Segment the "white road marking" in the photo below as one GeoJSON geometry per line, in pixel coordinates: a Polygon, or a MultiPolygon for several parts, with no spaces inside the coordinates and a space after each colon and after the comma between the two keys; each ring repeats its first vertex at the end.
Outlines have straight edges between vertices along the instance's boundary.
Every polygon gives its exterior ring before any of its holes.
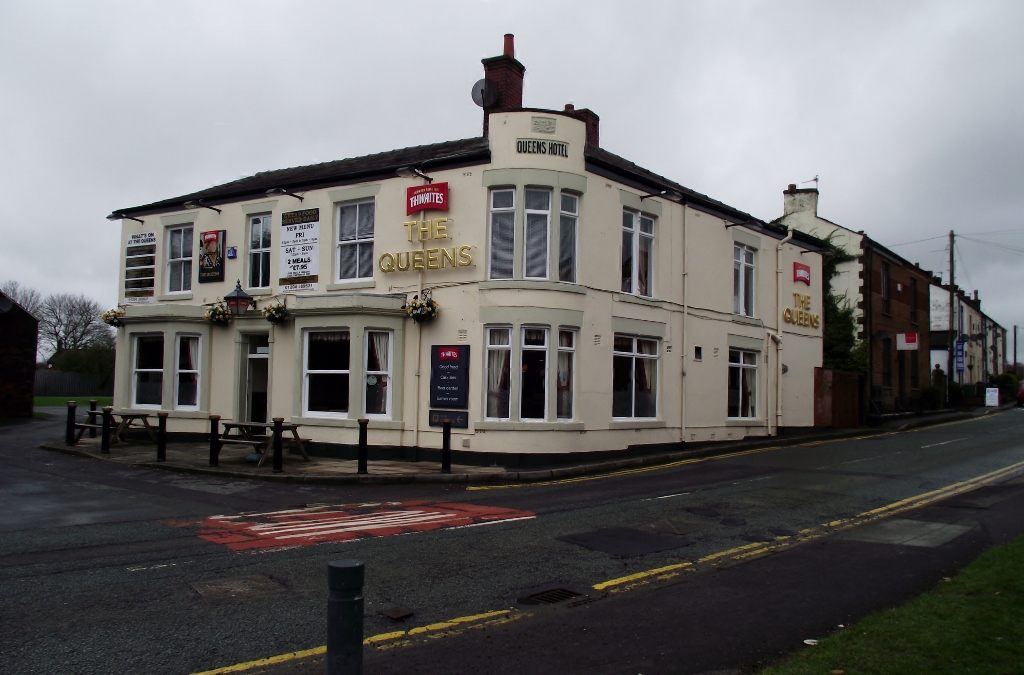
{"type": "Polygon", "coordinates": [[[921,449],[940,446],[966,439],[967,437],[962,438],[954,439],[944,442],[921,446],[921,449]]]}
{"type": "Polygon", "coordinates": [[[667,495],[651,498],[645,498],[640,501],[648,501],[666,499],[691,494],[688,492],[682,492],[684,493],[679,493],[667,495]]]}

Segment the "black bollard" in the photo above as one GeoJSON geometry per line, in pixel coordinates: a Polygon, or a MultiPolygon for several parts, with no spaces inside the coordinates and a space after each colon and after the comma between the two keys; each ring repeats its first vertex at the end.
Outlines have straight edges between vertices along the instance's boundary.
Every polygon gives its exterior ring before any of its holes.
{"type": "Polygon", "coordinates": [[[209,466],[214,467],[219,467],[219,453],[220,449],[219,432],[219,425],[220,415],[210,415],[210,437],[209,460],[209,466]]]}
{"type": "Polygon", "coordinates": [[[102,422],[101,445],[101,453],[106,454],[110,454],[112,426],[112,412],[113,408],[109,406],[102,407],[102,422]]]}
{"type": "Polygon", "coordinates": [[[359,428],[358,455],[357,470],[357,474],[368,474],[368,456],[367,441],[368,419],[362,418],[358,420],[359,428]]]}
{"type": "Polygon", "coordinates": [[[157,461],[162,462],[166,461],[167,422],[168,412],[158,412],[157,448],[157,461]]]}
{"type": "Polygon", "coordinates": [[[446,418],[442,420],[442,439],[441,462],[441,472],[447,474],[451,474],[451,432],[452,420],[446,418]]]}
{"type": "Polygon", "coordinates": [[[67,446],[75,446],[75,435],[76,415],[77,403],[74,401],[68,401],[67,404],[68,408],[67,415],[65,442],[67,446]]]}
{"type": "Polygon", "coordinates": [[[273,464],[272,473],[281,473],[283,469],[282,428],[283,418],[276,416],[273,420],[273,464]]]}
{"type": "Polygon", "coordinates": [[[362,591],[364,579],[364,562],[357,560],[331,561],[328,566],[329,595],[327,617],[327,675],[361,675],[363,662],[364,602],[362,591]]]}
{"type": "MultiPolygon", "coordinates": [[[[96,413],[98,400],[89,400],[89,407],[90,413],[96,413]]],[[[91,425],[95,425],[97,416],[96,414],[89,414],[87,422],[91,425]]],[[[96,438],[96,428],[89,428],[89,438],[96,438]]]]}

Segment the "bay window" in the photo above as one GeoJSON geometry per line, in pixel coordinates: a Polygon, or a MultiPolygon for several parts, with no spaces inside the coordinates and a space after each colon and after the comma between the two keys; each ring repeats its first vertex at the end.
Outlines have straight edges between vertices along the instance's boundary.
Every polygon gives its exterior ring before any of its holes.
{"type": "Polygon", "coordinates": [[[524,262],[524,278],[544,279],[548,278],[548,250],[551,197],[551,192],[546,190],[525,189],[525,246],[523,258],[524,262]]]}
{"type": "Polygon", "coordinates": [[[338,265],[337,277],[339,281],[356,279],[373,278],[373,250],[375,219],[375,205],[373,201],[366,202],[339,205],[337,213],[338,233],[337,255],[338,265]]]}
{"type": "Polygon", "coordinates": [[[189,225],[168,230],[167,266],[167,293],[187,292],[191,290],[192,270],[192,255],[193,225],[189,225]]]}
{"type": "Polygon", "coordinates": [[[658,340],[615,334],[613,341],[613,406],[612,417],[617,418],[653,418],[657,416],[657,396],[658,340]]]}
{"type": "Polygon", "coordinates": [[[515,190],[511,189],[492,190],[490,194],[490,246],[489,279],[511,279],[513,275],[513,267],[515,240],[515,190]]]}
{"type": "Polygon", "coordinates": [[[750,317],[754,317],[754,249],[740,244],[734,244],[734,313],[750,317]]]}
{"type": "Polygon", "coordinates": [[[571,420],[574,416],[574,389],[576,332],[572,330],[558,330],[556,397],[556,417],[560,420],[571,420]]]}
{"type": "Polygon", "coordinates": [[[270,271],[271,241],[271,215],[260,215],[250,217],[249,222],[250,229],[249,250],[249,288],[267,288],[271,286],[270,271]]]}
{"type": "Polygon", "coordinates": [[[559,281],[572,283],[576,283],[576,260],[578,209],[579,198],[574,195],[562,193],[560,197],[561,207],[559,231],[559,281]]]}
{"type": "Polygon", "coordinates": [[[175,367],[175,409],[198,409],[199,405],[200,353],[199,355],[200,337],[196,335],[189,336],[183,335],[177,337],[177,344],[175,367]]]}
{"type": "Polygon", "coordinates": [[[511,328],[505,327],[487,328],[486,386],[487,386],[485,417],[489,419],[508,419],[510,415],[510,398],[511,328]]]}
{"type": "Polygon", "coordinates": [[[729,349],[728,394],[728,408],[727,417],[732,418],[756,418],[757,365],[758,359],[758,352],[734,349],[729,349]]]}
{"type": "Polygon", "coordinates": [[[306,333],[305,352],[303,362],[303,412],[309,416],[346,417],[349,409],[350,339],[348,331],[338,330],[336,331],[313,331],[306,333]]]}
{"type": "Polygon", "coordinates": [[[391,333],[387,331],[366,331],[366,355],[364,373],[365,382],[364,395],[364,412],[367,417],[388,417],[391,413],[391,393],[393,388],[391,373],[391,333]]]}
{"type": "Polygon", "coordinates": [[[623,215],[621,279],[621,291],[627,293],[632,293],[649,298],[653,293],[652,285],[654,228],[654,220],[646,215],[624,209],[623,215]]]}
{"type": "Polygon", "coordinates": [[[547,389],[547,369],[548,329],[539,327],[522,327],[520,398],[520,419],[541,420],[546,419],[547,389]]]}
{"type": "Polygon", "coordinates": [[[159,335],[137,336],[135,343],[135,355],[133,379],[133,406],[159,408],[162,402],[163,348],[163,336],[159,335]]]}

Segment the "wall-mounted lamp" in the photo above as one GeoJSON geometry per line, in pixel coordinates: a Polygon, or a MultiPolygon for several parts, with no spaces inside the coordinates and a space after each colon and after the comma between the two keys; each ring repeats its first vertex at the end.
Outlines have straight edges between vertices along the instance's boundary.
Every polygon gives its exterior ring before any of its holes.
{"type": "Polygon", "coordinates": [[[401,167],[396,170],[397,175],[404,178],[421,178],[425,180],[429,183],[432,183],[433,179],[417,167],[409,166],[401,167]]]}
{"type": "Polygon", "coordinates": [[[211,206],[202,203],[202,200],[193,201],[189,200],[191,201],[187,201],[183,204],[184,208],[189,209],[204,208],[215,211],[219,213],[223,212],[221,210],[211,206]]]}
{"type": "Polygon", "coordinates": [[[300,196],[283,188],[270,188],[265,192],[268,196],[275,195],[287,195],[295,198],[300,201],[304,201],[302,196],[300,196]]]}

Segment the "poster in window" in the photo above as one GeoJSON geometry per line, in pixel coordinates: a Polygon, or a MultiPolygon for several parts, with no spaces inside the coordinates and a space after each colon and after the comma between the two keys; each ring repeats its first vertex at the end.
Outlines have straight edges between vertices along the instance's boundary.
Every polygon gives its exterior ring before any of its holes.
{"type": "Polygon", "coordinates": [[[280,244],[280,275],[279,282],[281,292],[312,290],[318,290],[319,232],[319,208],[282,213],[280,244]]]}
{"type": "Polygon", "coordinates": [[[224,265],[224,245],[226,230],[201,232],[199,240],[199,268],[198,279],[199,283],[219,282],[224,280],[225,276],[224,265]]]}

